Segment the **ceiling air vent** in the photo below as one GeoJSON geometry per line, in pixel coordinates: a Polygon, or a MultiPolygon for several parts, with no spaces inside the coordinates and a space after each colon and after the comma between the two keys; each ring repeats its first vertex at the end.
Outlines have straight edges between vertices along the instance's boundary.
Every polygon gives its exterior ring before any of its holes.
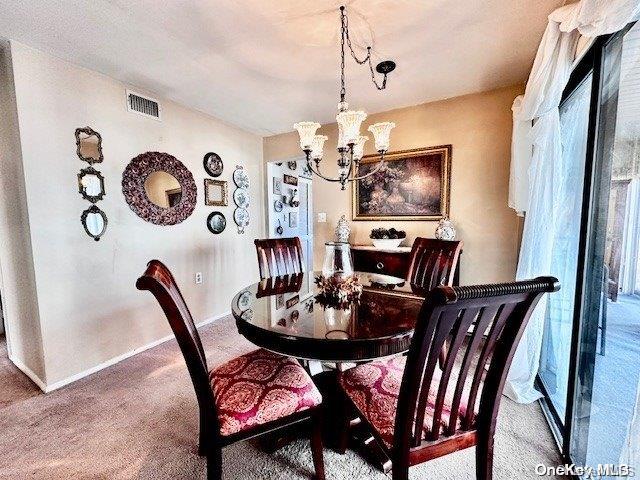
{"type": "Polygon", "coordinates": [[[161,107],[158,101],[149,97],[146,97],[134,92],[127,90],[127,105],[128,111],[161,121],[161,107]]]}

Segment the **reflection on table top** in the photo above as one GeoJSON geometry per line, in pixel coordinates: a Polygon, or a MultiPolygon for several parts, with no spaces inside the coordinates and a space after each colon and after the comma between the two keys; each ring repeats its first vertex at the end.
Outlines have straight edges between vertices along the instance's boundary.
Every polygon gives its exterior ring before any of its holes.
{"type": "Polygon", "coordinates": [[[358,302],[348,304],[346,308],[323,307],[314,297],[319,291],[313,280],[320,272],[265,279],[244,289],[235,296],[232,302],[232,311],[237,321],[239,331],[254,343],[279,352],[305,358],[313,358],[325,360],[356,360],[398,353],[407,349],[419,311],[424,299],[419,290],[411,288],[403,279],[377,274],[357,272],[357,276],[363,286],[363,292],[358,302]],[[306,347],[315,351],[303,351],[306,347]]]}

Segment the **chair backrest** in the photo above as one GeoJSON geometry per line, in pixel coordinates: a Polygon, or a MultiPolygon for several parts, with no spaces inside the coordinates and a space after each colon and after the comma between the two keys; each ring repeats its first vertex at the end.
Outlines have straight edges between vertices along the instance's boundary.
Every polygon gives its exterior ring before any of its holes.
{"type": "MultiPolygon", "coordinates": [[[[150,291],[155,297],[160,305],[173,331],[183,355],[192,380],[199,405],[201,422],[212,422],[208,425],[217,425],[217,419],[214,400],[209,381],[208,370],[205,353],[197,330],[191,314],[170,270],[160,260],[151,260],[148,264],[145,273],[136,281],[136,287],[140,290],[150,291]]],[[[213,428],[211,433],[220,432],[218,428],[213,428]]],[[[205,424],[200,428],[208,428],[205,424]]]]}
{"type": "Polygon", "coordinates": [[[255,239],[254,241],[256,248],[260,275],[261,279],[271,277],[304,272],[304,265],[301,242],[297,236],[290,238],[266,239],[255,239]]]}
{"type": "Polygon", "coordinates": [[[451,241],[417,237],[413,244],[410,257],[410,264],[407,279],[412,285],[419,287],[427,291],[441,285],[452,286],[453,280],[460,253],[463,245],[463,241],[451,241]]]}
{"type": "Polygon", "coordinates": [[[493,429],[505,381],[515,350],[533,310],[543,294],[559,290],[559,281],[552,277],[540,277],[532,280],[500,284],[457,287],[439,286],[428,294],[421,309],[407,359],[400,392],[394,435],[394,446],[403,449],[419,445],[424,437],[423,427],[427,428],[427,440],[434,441],[442,437],[482,428],[493,429]],[[446,340],[447,353],[440,370],[434,375],[439,357],[446,340]],[[434,416],[424,425],[426,407],[434,416]]]}

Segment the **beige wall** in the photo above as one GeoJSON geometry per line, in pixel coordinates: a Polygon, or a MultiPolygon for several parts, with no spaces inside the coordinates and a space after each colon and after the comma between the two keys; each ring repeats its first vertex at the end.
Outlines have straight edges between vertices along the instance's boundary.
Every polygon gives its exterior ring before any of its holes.
{"type": "Polygon", "coordinates": [[[221,235],[213,236],[206,227],[206,216],[215,209],[204,205],[202,157],[210,150],[220,154],[226,165],[221,179],[230,181],[235,165],[244,165],[250,177],[252,198],[263,199],[262,156],[262,139],[202,114],[167,101],[162,102],[164,120],[160,122],[127,112],[125,102],[125,85],[105,76],[69,64],[19,44],[12,43],[13,64],[30,230],[44,357],[44,380],[48,386],[58,385],[71,377],[169,335],[170,331],[158,305],[149,293],[136,291],[135,280],[143,271],[148,260],[158,258],[166,262],[173,271],[196,320],[200,321],[229,312],[232,294],[258,277],[255,256],[246,253],[253,250],[253,239],[264,234],[264,219],[259,202],[253,201],[250,208],[251,224],[244,235],[238,234],[232,219],[233,206],[219,208],[227,217],[227,229],[221,235]],[[168,152],[181,160],[194,175],[198,190],[198,202],[194,213],[180,225],[158,226],[139,219],[126,204],[121,187],[121,174],[132,157],[149,150],[168,152]],[[74,129],[89,125],[103,137],[104,162],[96,166],[105,176],[107,197],[98,204],[106,213],[109,222],[106,233],[98,243],[86,235],[80,223],[80,213],[90,205],[77,192],[77,173],[85,164],[76,157],[74,129]],[[204,272],[204,285],[194,285],[195,272],[204,272]]]}
{"type": "Polygon", "coordinates": [[[31,373],[36,378],[44,378],[45,368],[33,262],[26,192],[19,135],[17,111],[9,42],[0,42],[0,292],[6,327],[6,332],[13,340],[9,346],[9,356],[22,369],[31,373]]]}
{"type": "MultiPolygon", "coordinates": [[[[453,144],[451,204],[451,218],[455,224],[459,238],[465,242],[462,266],[461,281],[466,284],[500,281],[514,279],[517,253],[518,223],[516,215],[507,205],[511,130],[511,105],[514,98],[524,90],[521,85],[372,115],[366,120],[365,125],[387,120],[396,122],[397,126],[392,133],[392,151],[447,144],[453,144]]],[[[342,192],[336,184],[316,179],[314,181],[314,212],[327,212],[327,223],[317,223],[314,260],[316,268],[321,265],[325,241],[333,237],[333,230],[342,213],[351,219],[351,189],[342,192]]],[[[410,245],[416,236],[433,237],[437,222],[359,222],[352,222],[352,243],[370,244],[368,236],[371,229],[383,225],[406,230],[408,235],[405,245],[410,245]]],[[[264,161],[284,159],[300,155],[296,132],[264,138],[264,161]]],[[[318,132],[329,136],[323,167],[327,172],[336,173],[334,149],[338,129],[335,123],[323,126],[318,132]]],[[[364,153],[374,153],[371,139],[364,153]]]]}

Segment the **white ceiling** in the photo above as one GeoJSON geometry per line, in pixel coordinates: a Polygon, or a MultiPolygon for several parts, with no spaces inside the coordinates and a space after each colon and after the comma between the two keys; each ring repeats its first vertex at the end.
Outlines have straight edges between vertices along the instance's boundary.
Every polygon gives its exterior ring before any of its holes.
{"type": "MultiPolygon", "coordinates": [[[[0,35],[23,43],[214,116],[248,130],[264,135],[290,131],[295,120],[333,121],[338,98],[339,32],[338,0],[45,0],[41,1],[3,0],[0,4],[0,35]]],[[[514,84],[526,80],[549,13],[563,0],[347,0],[353,37],[361,45],[375,34],[375,59],[395,59],[399,68],[390,76],[387,90],[379,93],[370,82],[369,70],[347,60],[348,98],[352,106],[375,112],[514,84]]]]}

